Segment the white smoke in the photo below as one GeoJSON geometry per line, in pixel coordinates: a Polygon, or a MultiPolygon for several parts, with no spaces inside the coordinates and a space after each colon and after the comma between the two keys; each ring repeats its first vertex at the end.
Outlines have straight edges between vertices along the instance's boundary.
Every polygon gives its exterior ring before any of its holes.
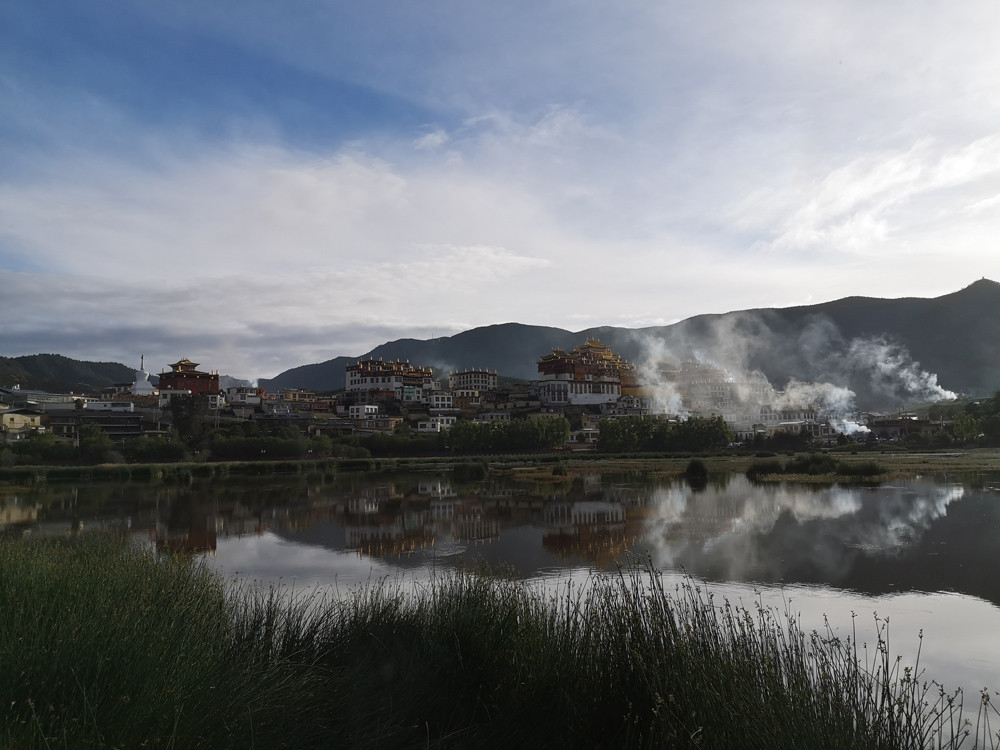
{"type": "Polygon", "coordinates": [[[734,579],[786,580],[799,574],[799,566],[821,569],[826,580],[837,580],[852,564],[851,550],[898,550],[914,544],[946,513],[950,504],[963,498],[965,490],[962,485],[943,487],[923,485],[915,491],[909,486],[883,488],[876,499],[863,490],[835,487],[820,491],[779,485],[748,494],[744,483],[733,481],[723,488],[711,488],[696,497],[689,488],[653,494],[652,512],[642,526],[642,540],[657,565],[683,567],[698,574],[710,569],[734,579]],[[791,516],[796,524],[778,523],[791,516]]]}
{"type": "Polygon", "coordinates": [[[936,374],[922,370],[903,346],[890,342],[882,337],[865,339],[854,339],[850,343],[846,359],[852,369],[867,375],[874,391],[904,402],[929,401],[933,402],[957,399],[957,394],[938,385],[936,374]]]}
{"type": "Polygon", "coordinates": [[[831,319],[821,315],[810,317],[801,328],[790,327],[780,316],[761,311],[690,320],[671,328],[661,339],[650,332],[635,333],[645,362],[639,365],[640,383],[655,392],[654,402],[675,413],[679,412],[677,389],[664,379],[658,365],[667,359],[675,368],[690,360],[723,371],[730,382],[741,383],[759,376],[761,371],[793,375],[774,405],[783,408],[812,404],[824,412],[842,419],[853,414],[858,403],[864,403],[866,408],[898,408],[912,403],[954,400],[957,394],[939,385],[937,375],[923,369],[904,346],[883,336],[845,339],[831,319]]]}
{"type": "Polygon", "coordinates": [[[675,415],[685,419],[690,416],[684,405],[682,396],[670,382],[660,382],[651,388],[652,392],[651,399],[651,410],[655,413],[662,414],[675,415]]]}
{"type": "Polygon", "coordinates": [[[676,415],[686,419],[689,415],[684,405],[682,397],[673,382],[663,377],[661,365],[668,362],[675,364],[676,360],[664,341],[652,336],[640,336],[639,339],[643,349],[643,359],[636,366],[637,378],[639,383],[649,395],[651,402],[650,406],[652,413],[676,415]]]}
{"type": "Polygon", "coordinates": [[[871,431],[868,427],[850,419],[831,418],[829,421],[830,426],[838,433],[849,436],[860,434],[870,433],[871,431]]]}
{"type": "Polygon", "coordinates": [[[783,409],[806,405],[812,405],[825,414],[837,416],[842,416],[853,413],[855,409],[855,392],[848,388],[830,383],[818,383],[804,382],[792,379],[775,400],[773,404],[776,408],[783,409]]]}

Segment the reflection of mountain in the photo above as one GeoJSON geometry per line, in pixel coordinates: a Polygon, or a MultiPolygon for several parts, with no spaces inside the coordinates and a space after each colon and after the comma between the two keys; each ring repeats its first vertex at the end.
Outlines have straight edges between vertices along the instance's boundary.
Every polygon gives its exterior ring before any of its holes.
{"type": "Polygon", "coordinates": [[[1000,562],[1000,542],[994,539],[1000,513],[992,493],[972,492],[960,485],[941,486],[926,482],[871,489],[784,487],[751,488],[740,479],[725,492],[692,495],[677,489],[654,493],[660,516],[644,520],[643,542],[649,546],[655,563],[662,567],[683,568],[696,575],[719,580],[829,584],[870,593],[916,590],[953,590],[976,595],[1000,603],[1000,582],[994,583],[992,572],[1000,562]]]}
{"type": "Polygon", "coordinates": [[[1000,566],[1000,510],[996,492],[977,491],[948,506],[947,516],[932,524],[902,555],[862,556],[844,580],[844,586],[874,593],[885,593],[906,590],[939,591],[955,591],[972,594],[1000,605],[1000,578],[996,575],[1000,566]]]}

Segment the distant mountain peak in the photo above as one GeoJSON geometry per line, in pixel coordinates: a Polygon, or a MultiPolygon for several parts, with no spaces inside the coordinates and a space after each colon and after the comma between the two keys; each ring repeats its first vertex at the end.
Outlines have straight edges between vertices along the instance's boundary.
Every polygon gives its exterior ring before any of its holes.
{"type": "Polygon", "coordinates": [[[986,290],[995,291],[1000,290],[1000,283],[983,277],[963,289],[962,291],[979,290],[986,290]]]}

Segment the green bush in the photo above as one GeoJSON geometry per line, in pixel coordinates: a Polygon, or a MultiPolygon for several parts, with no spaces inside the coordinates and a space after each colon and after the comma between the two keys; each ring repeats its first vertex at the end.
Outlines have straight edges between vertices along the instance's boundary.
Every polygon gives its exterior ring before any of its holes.
{"type": "Polygon", "coordinates": [[[781,474],[785,471],[781,462],[776,459],[769,459],[767,460],[758,460],[751,463],[746,472],[747,478],[751,481],[759,481],[765,477],[772,475],[781,474]]]}
{"type": "Polygon", "coordinates": [[[784,466],[778,459],[756,460],[751,463],[746,472],[746,476],[752,481],[758,482],[769,476],[794,475],[827,476],[842,477],[846,479],[873,478],[885,473],[885,469],[877,463],[872,461],[856,463],[836,460],[831,456],[823,453],[792,457],[784,466]]]}
{"type": "Polygon", "coordinates": [[[689,479],[706,481],[708,477],[708,471],[707,466],[703,460],[695,458],[688,462],[683,475],[689,479]]]}
{"type": "Polygon", "coordinates": [[[837,474],[850,477],[874,477],[885,473],[886,470],[879,463],[872,461],[866,461],[857,463],[845,462],[838,462],[837,474]]]}
{"type": "Polygon", "coordinates": [[[838,468],[838,462],[832,457],[826,454],[812,454],[796,457],[788,461],[783,473],[792,474],[820,475],[836,473],[838,468]]]}

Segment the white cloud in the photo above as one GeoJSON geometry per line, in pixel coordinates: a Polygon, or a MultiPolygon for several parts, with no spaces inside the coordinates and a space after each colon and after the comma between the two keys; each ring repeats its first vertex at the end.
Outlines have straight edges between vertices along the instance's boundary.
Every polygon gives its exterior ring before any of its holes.
{"type": "Polygon", "coordinates": [[[579,329],[595,325],[654,325],[702,313],[823,301],[850,294],[931,296],[955,290],[982,276],[1000,277],[993,244],[1000,222],[993,209],[1000,195],[1000,56],[993,37],[1000,9],[986,3],[951,6],[897,3],[668,5],[631,2],[585,8],[563,0],[472,8],[445,0],[404,8],[394,4],[333,4],[302,1],[280,9],[265,3],[236,14],[227,4],[145,5],[128,12],[193,44],[236,50],[276,77],[310,75],[308,92],[352,86],[382,104],[403,102],[427,113],[427,121],[402,126],[373,106],[370,130],[346,138],[314,132],[294,114],[324,105],[312,100],[284,110],[237,111],[208,100],[195,103],[227,126],[207,129],[195,118],[164,127],[99,89],[37,86],[17,70],[0,71],[0,117],[53,148],[5,148],[13,168],[0,172],[0,308],[21,345],[45,348],[51,331],[129,325],[133,335],[189,336],[238,342],[254,356],[232,353],[233,369],[262,376],[314,357],[361,353],[404,330],[448,331],[509,320],[579,329]],[[261,331],[280,332],[267,338],[273,357],[251,343],[261,331]],[[246,371],[266,359],[269,372],[246,371]]]}
{"type": "MultiPolygon", "coordinates": [[[[812,185],[783,189],[765,188],[750,195],[733,208],[730,215],[741,230],[766,236],[756,244],[757,250],[787,254],[813,253],[858,255],[869,261],[906,255],[915,263],[914,268],[926,273],[927,267],[916,262],[921,255],[936,255],[943,251],[942,240],[954,243],[969,215],[975,213],[1000,191],[1000,133],[965,144],[943,145],[925,141],[899,151],[865,155],[835,169],[812,185]]],[[[990,263],[993,257],[992,243],[985,231],[978,239],[969,237],[951,252],[990,263]]],[[[1000,224],[994,217],[981,217],[996,231],[1000,224]]]]}
{"type": "Polygon", "coordinates": [[[439,149],[449,142],[449,136],[443,129],[436,129],[418,138],[414,142],[414,149],[432,151],[439,149]]]}

